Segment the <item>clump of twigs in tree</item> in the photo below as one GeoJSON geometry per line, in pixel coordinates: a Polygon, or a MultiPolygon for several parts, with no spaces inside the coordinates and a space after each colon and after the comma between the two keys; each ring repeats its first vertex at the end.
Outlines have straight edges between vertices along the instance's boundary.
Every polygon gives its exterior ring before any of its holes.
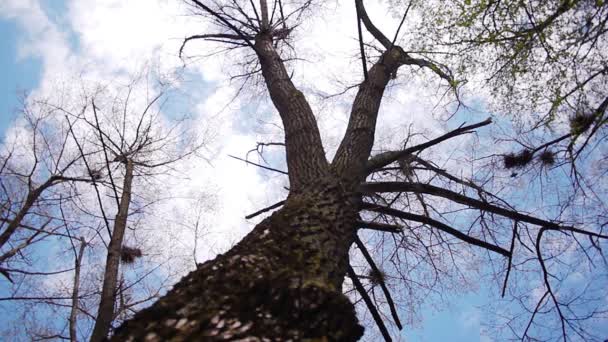
{"type": "Polygon", "coordinates": [[[540,153],[539,157],[538,157],[542,164],[546,166],[551,166],[555,164],[555,155],[553,151],[547,149],[540,153]]]}
{"type": "Polygon", "coordinates": [[[101,170],[90,170],[89,175],[92,180],[96,181],[101,179],[102,178],[102,174],[101,170]]]}
{"type": "Polygon", "coordinates": [[[125,246],[123,246],[121,253],[121,261],[127,264],[131,264],[134,263],[135,259],[141,257],[142,253],[141,249],[125,246]]]}
{"type": "Polygon", "coordinates": [[[382,270],[369,269],[367,276],[370,282],[373,286],[376,286],[382,283],[384,283],[386,275],[385,274],[382,270]]]}
{"type": "Polygon", "coordinates": [[[414,159],[414,155],[408,155],[408,156],[401,158],[397,160],[399,166],[404,176],[409,177],[413,175],[413,170],[411,165],[414,159]]]}
{"type": "Polygon", "coordinates": [[[570,119],[570,130],[573,135],[579,135],[583,133],[589,129],[595,120],[595,114],[586,114],[578,112],[577,114],[570,119]]]}
{"type": "Polygon", "coordinates": [[[533,151],[525,149],[516,154],[514,153],[509,153],[503,156],[504,167],[508,169],[515,168],[520,168],[525,166],[531,162],[533,158],[533,151]]]}

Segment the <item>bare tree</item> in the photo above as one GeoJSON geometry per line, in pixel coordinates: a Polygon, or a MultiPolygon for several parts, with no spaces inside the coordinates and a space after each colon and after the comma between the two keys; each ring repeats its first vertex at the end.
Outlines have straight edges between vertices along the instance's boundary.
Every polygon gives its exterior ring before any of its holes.
{"type": "Polygon", "coordinates": [[[7,279],[16,283],[4,286],[1,300],[31,312],[23,314],[31,324],[24,332],[30,339],[104,340],[112,328],[112,323],[129,317],[140,307],[160,296],[175,272],[161,268],[166,260],[155,256],[137,239],[138,229],[158,203],[168,199],[172,191],[157,191],[159,181],[166,187],[176,175],[176,168],[200,150],[206,137],[191,131],[191,123],[186,116],[168,121],[163,113],[168,102],[169,82],[155,83],[150,75],[145,73],[132,79],[126,84],[90,84],[80,79],[80,85],[68,92],[69,98],[27,99],[46,111],[37,122],[26,114],[22,135],[32,135],[31,139],[16,139],[17,143],[2,145],[8,149],[2,165],[2,189],[29,189],[26,204],[19,203],[17,193],[3,192],[3,236],[11,234],[10,249],[2,254],[0,269],[7,279]],[[55,238],[48,242],[60,250],[61,256],[53,264],[65,266],[65,270],[44,272],[31,270],[41,264],[36,257],[28,258],[26,251],[32,250],[32,256],[40,255],[45,246],[37,250],[32,244],[45,241],[55,238]],[[30,173],[18,173],[27,163],[27,153],[32,153],[33,167],[30,173]],[[52,310],[54,319],[40,320],[41,315],[52,310]],[[36,183],[41,176],[49,178],[40,187],[36,183]],[[38,285],[46,281],[54,285],[43,288],[38,285]],[[141,256],[151,260],[135,263],[141,256]],[[64,274],[72,273],[72,279],[63,278],[64,274]],[[20,230],[10,231],[14,225],[20,230]],[[70,184],[61,188],[55,185],[70,184]]]}
{"type": "Polygon", "coordinates": [[[70,187],[75,182],[91,183],[92,179],[87,175],[80,174],[79,168],[83,155],[70,150],[68,127],[55,119],[55,109],[38,100],[23,100],[23,108],[14,135],[2,145],[0,160],[1,213],[0,220],[0,268],[4,276],[10,280],[9,261],[34,244],[53,236],[62,235],[62,221],[53,208],[70,199],[71,194],[70,187]]]}
{"type": "MultiPolygon", "coordinates": [[[[115,216],[113,220],[107,218],[103,206],[108,204],[98,201],[106,223],[109,240],[100,300],[94,327],[91,337],[92,342],[105,340],[110,331],[112,322],[120,313],[116,311],[116,304],[122,292],[119,288],[119,270],[121,262],[130,263],[142,255],[141,249],[135,246],[125,246],[124,241],[128,226],[129,217],[138,213],[143,203],[135,210],[131,207],[136,189],[133,189],[136,178],[144,178],[168,172],[173,164],[197,152],[201,147],[187,131],[181,121],[170,123],[170,127],[162,127],[161,113],[166,96],[163,90],[155,92],[144,82],[148,81],[145,75],[136,78],[124,87],[120,86],[113,94],[106,95],[102,92],[96,92],[90,99],[90,109],[73,118],[67,112],[66,120],[83,120],[95,133],[96,142],[90,142],[102,152],[101,164],[97,161],[94,168],[90,163],[86,163],[89,174],[105,173],[108,180],[109,191],[115,202],[115,216]],[[143,105],[141,109],[132,109],[138,99],[143,105]],[[132,99],[137,96],[145,96],[145,98],[132,99]],[[177,149],[178,144],[186,148],[177,149]]],[[[75,141],[83,156],[87,153],[79,146],[78,139],[72,129],[75,141]]],[[[120,310],[125,310],[129,307],[122,304],[120,310]]]]}
{"type": "MultiPolygon", "coordinates": [[[[371,313],[385,340],[391,340],[383,314],[388,311],[398,329],[401,324],[387,284],[389,277],[377,264],[365,243],[371,243],[361,228],[389,233],[391,237],[375,237],[370,241],[395,250],[381,261],[384,268],[389,263],[406,292],[416,289],[416,282],[432,291],[441,291],[441,280],[453,273],[459,279],[464,277],[460,262],[479,249],[486,251],[488,267],[500,267],[493,276],[502,278],[504,295],[516,271],[527,272],[532,261],[541,275],[540,289],[544,289],[531,309],[523,297],[516,297],[527,314],[518,316],[519,324],[506,324],[520,339],[533,338],[530,329],[541,315],[548,318],[536,328],[543,329],[547,321],[557,322],[559,338],[599,339],[586,324],[607,317],[600,303],[588,308],[576,306],[602,295],[592,280],[583,292],[566,293],[559,267],[565,249],[555,244],[562,243],[586,256],[591,265],[603,257],[602,247],[608,237],[603,230],[602,213],[581,227],[576,219],[559,211],[549,219],[534,215],[503,199],[488,186],[488,177],[481,182],[452,174],[425,155],[442,143],[476,132],[493,122],[489,119],[473,124],[463,124],[444,134],[425,141],[407,142],[404,147],[372,154],[379,109],[387,87],[401,68],[425,69],[452,90],[460,104],[460,87],[464,84],[444,64],[428,57],[432,52],[409,52],[399,44],[400,30],[410,10],[425,6],[409,3],[401,13],[402,21],[392,39],[375,26],[361,0],[355,0],[364,80],[357,86],[346,131],[332,161],[327,160],[316,119],[306,97],[294,84],[282,53],[293,48],[288,37],[306,12],[314,12],[314,1],[187,1],[194,12],[209,20],[217,31],[187,37],[182,46],[197,40],[227,44],[230,53],[241,51],[240,60],[247,60],[248,77],[254,77],[259,70],[283,125],[289,184],[288,198],[272,207],[282,207],[262,221],[240,242],[226,253],[206,262],[179,282],[170,292],[149,308],[142,311],[116,331],[114,340],[276,340],[322,340],[355,341],[363,336],[363,328],[358,322],[353,305],[342,292],[344,276],[348,275],[371,313]],[[350,265],[359,262],[348,254],[353,243],[368,266],[350,265]],[[427,282],[416,277],[424,265],[429,269],[433,279],[427,282]],[[369,297],[378,284],[385,298],[382,304],[369,297]],[[363,39],[363,27],[373,37],[371,45],[363,39]],[[376,58],[367,58],[370,50],[380,53],[376,58]],[[356,268],[369,270],[368,275],[355,273],[356,268]],[[455,213],[471,220],[466,224],[455,213]]],[[[501,40],[491,29],[503,24],[502,14],[512,21],[515,28],[498,28],[514,43],[516,57],[529,41],[546,39],[542,31],[550,27],[555,19],[576,5],[567,0],[545,19],[538,19],[546,6],[519,4],[521,11],[538,11],[528,14],[533,28],[522,28],[505,2],[483,2],[471,10],[479,18],[489,18],[490,41],[501,40]]],[[[517,154],[499,154],[495,156],[508,168],[519,168],[539,158],[544,165],[551,165],[551,154],[544,152],[551,142],[517,154]]],[[[604,37],[600,15],[591,18],[593,37],[604,37]]],[[[592,120],[601,127],[606,105],[599,104],[592,120]]],[[[569,140],[573,145],[577,136],[591,126],[586,122],[585,130],[576,129],[558,142],[569,140]]],[[[523,67],[522,62],[507,58],[500,60],[515,68],[523,67]]],[[[583,13],[595,13],[592,5],[580,1],[583,13]]],[[[484,33],[471,39],[472,44],[484,43],[484,33]]],[[[468,9],[471,1],[453,5],[468,9]]],[[[544,76],[542,66],[529,64],[544,76]]],[[[596,12],[602,14],[606,7],[600,4],[596,12]]],[[[565,46],[565,55],[576,47],[565,46]]],[[[561,206],[568,207],[574,202],[563,202],[561,206]]],[[[597,84],[604,93],[605,85],[597,84]]]]}

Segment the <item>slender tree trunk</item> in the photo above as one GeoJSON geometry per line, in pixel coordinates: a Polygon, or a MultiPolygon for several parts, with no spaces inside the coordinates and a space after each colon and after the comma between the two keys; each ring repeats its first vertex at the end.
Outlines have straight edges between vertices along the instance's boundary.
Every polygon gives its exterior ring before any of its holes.
{"type": "Polygon", "coordinates": [[[116,293],[116,287],[120,263],[123,239],[126,228],[128,213],[131,197],[131,189],[133,178],[133,170],[134,166],[132,160],[126,159],[125,176],[123,183],[123,189],[119,205],[119,209],[115,219],[115,222],[108,250],[100,301],[97,317],[91,338],[91,342],[96,342],[105,340],[109,331],[114,316],[114,312],[116,293]]]}
{"type": "Polygon", "coordinates": [[[116,331],[114,341],[215,341],[243,339],[249,341],[275,340],[354,341],[362,336],[363,328],[358,324],[353,304],[341,293],[343,279],[348,267],[348,250],[354,240],[357,202],[357,198],[345,191],[337,179],[327,177],[314,183],[303,186],[301,191],[291,193],[284,207],[261,222],[240,242],[228,252],[206,263],[182,279],[170,292],[151,307],[142,311],[116,331]]]}
{"type": "Polygon", "coordinates": [[[79,308],[79,304],[78,300],[79,294],[80,277],[80,273],[83,255],[86,244],[82,237],[80,240],[80,247],[75,259],[75,266],[74,281],[72,295],[72,306],[70,314],[69,323],[70,341],[77,341],[77,316],[79,308]]]}
{"type": "Polygon", "coordinates": [[[261,28],[263,31],[269,29],[268,8],[267,1],[265,0],[260,0],[260,4],[261,20],[261,28]]]}

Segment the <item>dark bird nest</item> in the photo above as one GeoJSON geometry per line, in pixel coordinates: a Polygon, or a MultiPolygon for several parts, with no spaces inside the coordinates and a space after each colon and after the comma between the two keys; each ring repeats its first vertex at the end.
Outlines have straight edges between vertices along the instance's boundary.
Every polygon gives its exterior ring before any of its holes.
{"type": "Polygon", "coordinates": [[[100,180],[102,178],[102,174],[100,170],[91,170],[89,173],[90,178],[93,180],[100,180]]]}
{"type": "Polygon", "coordinates": [[[523,150],[517,154],[513,153],[510,153],[503,156],[504,167],[508,169],[515,168],[519,168],[523,167],[531,162],[533,158],[534,153],[530,150],[523,150]]]}
{"type": "Polygon", "coordinates": [[[135,259],[136,259],[142,256],[142,251],[140,250],[142,249],[125,246],[123,246],[121,253],[121,261],[127,264],[131,264],[134,263],[135,259]]]}
{"type": "Polygon", "coordinates": [[[577,135],[581,134],[588,130],[591,126],[595,120],[595,114],[588,114],[578,113],[570,119],[570,129],[572,134],[577,135]]]}
{"type": "Polygon", "coordinates": [[[384,283],[386,277],[385,273],[381,270],[379,270],[369,269],[367,276],[371,284],[374,286],[384,283]]]}
{"type": "Polygon", "coordinates": [[[551,166],[555,164],[555,155],[553,151],[549,150],[545,150],[539,155],[539,159],[543,165],[547,166],[551,166]]]}

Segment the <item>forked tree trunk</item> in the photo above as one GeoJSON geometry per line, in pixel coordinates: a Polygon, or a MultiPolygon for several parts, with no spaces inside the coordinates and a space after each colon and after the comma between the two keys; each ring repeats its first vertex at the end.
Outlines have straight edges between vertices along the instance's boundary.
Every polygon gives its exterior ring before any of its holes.
{"type": "Polygon", "coordinates": [[[363,328],[358,322],[353,304],[341,293],[343,280],[348,268],[348,251],[355,238],[360,200],[359,185],[366,177],[366,166],[373,143],[376,119],[385,87],[405,58],[405,54],[401,48],[390,48],[369,71],[367,79],[361,84],[353,105],[346,133],[332,162],[327,161],[315,117],[303,93],[294,86],[282,60],[274,47],[272,33],[263,30],[256,36],[254,49],[257,55],[270,97],[281,118],[285,132],[285,149],[291,190],[284,207],[260,223],[249,234],[227,253],[207,262],[181,280],[174,288],[151,307],[142,311],[116,331],[113,341],[290,341],[357,341],[363,334],[363,328]]]}
{"type": "Polygon", "coordinates": [[[102,341],[106,339],[114,317],[114,312],[116,296],[116,288],[121,257],[122,245],[126,228],[129,208],[131,197],[131,189],[133,178],[133,172],[134,166],[132,160],[127,159],[125,163],[125,177],[123,181],[123,188],[119,205],[119,209],[116,216],[113,230],[108,249],[101,296],[96,320],[91,339],[92,342],[102,341]]]}
{"type": "Polygon", "coordinates": [[[357,198],[344,190],[338,180],[328,177],[291,193],[285,206],[261,222],[247,236],[228,252],[206,263],[182,279],[171,291],[152,306],[142,311],[116,331],[113,341],[217,341],[228,340],[257,341],[293,340],[328,341],[355,341],[363,335],[363,328],[357,321],[354,306],[341,292],[342,284],[348,265],[348,250],[354,240],[357,198]]]}

